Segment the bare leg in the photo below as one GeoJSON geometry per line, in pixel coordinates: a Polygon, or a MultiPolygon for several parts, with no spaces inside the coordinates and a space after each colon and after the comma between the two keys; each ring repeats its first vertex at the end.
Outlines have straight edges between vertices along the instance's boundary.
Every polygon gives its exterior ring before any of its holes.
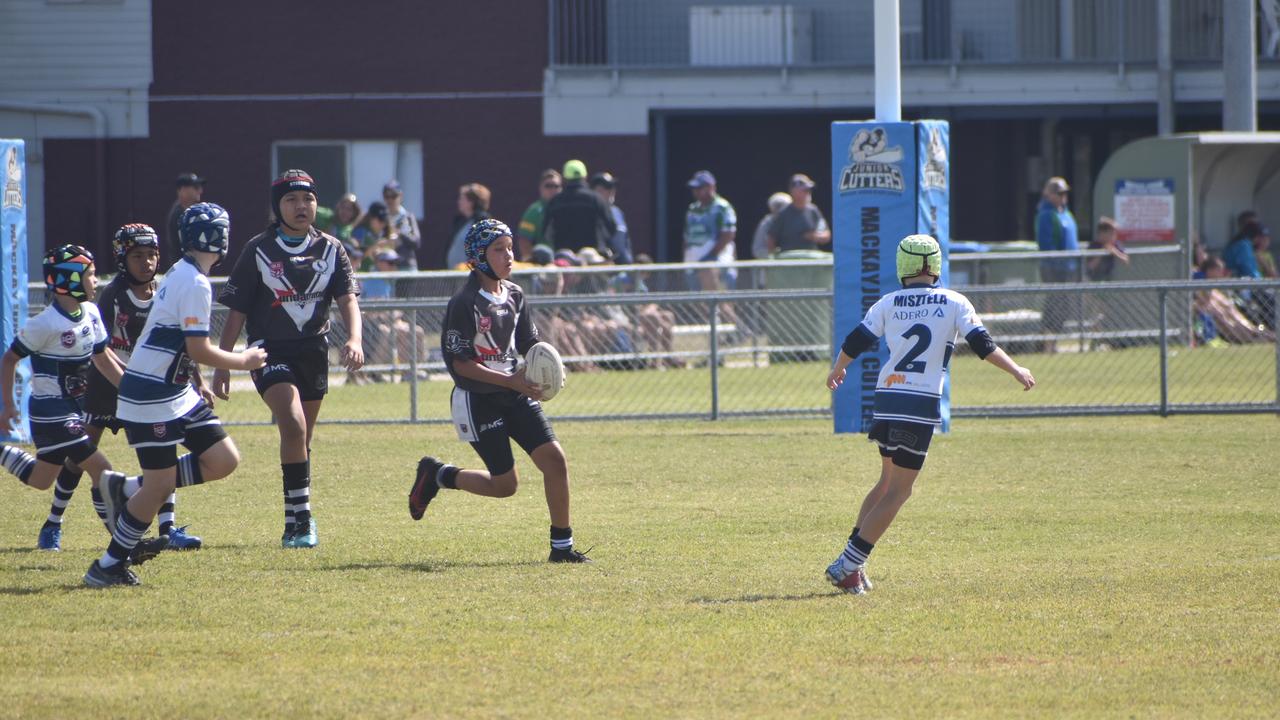
{"type": "Polygon", "coordinates": [[[544,489],[552,526],[560,528],[570,528],[570,497],[567,461],[562,448],[556,440],[544,444],[535,449],[530,456],[534,463],[543,474],[544,489]]]}
{"type": "Polygon", "coordinates": [[[485,470],[460,470],[455,480],[457,489],[482,496],[500,498],[510,497],[515,494],[518,486],[518,477],[514,467],[507,472],[497,476],[493,476],[485,470]]]}
{"type": "Polygon", "coordinates": [[[919,471],[890,464],[888,481],[882,496],[866,514],[860,523],[859,536],[865,541],[873,544],[877,542],[888,528],[903,505],[911,495],[914,481],[918,475],[919,471]]]}

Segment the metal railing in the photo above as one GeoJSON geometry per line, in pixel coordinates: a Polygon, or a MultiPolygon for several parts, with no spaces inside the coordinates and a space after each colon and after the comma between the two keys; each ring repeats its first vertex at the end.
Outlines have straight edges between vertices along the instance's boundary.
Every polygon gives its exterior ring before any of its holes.
{"type": "MultiPolygon", "coordinates": [[[[986,416],[1280,412],[1280,347],[1275,338],[1277,281],[1162,281],[1133,283],[1093,283],[959,288],[972,300],[996,341],[1036,375],[1040,385],[1028,394],[1000,372],[976,359],[961,342],[952,366],[952,413],[956,418],[986,416]],[[1215,291],[1237,317],[1214,316],[1229,309],[1214,303],[1215,291]]],[[[830,414],[830,396],[823,384],[833,355],[832,296],[827,290],[769,290],[591,296],[543,296],[529,300],[542,336],[559,348],[569,369],[568,387],[545,410],[554,419],[610,420],[830,414]]],[[[439,353],[440,324],[447,300],[376,300],[363,303],[367,368],[356,374],[332,373],[331,393],[360,401],[327,404],[320,421],[328,423],[448,423],[452,386],[439,353]]],[[[267,423],[270,417],[244,374],[233,374],[234,402],[218,404],[217,412],[228,423],[267,423]]],[[[345,341],[344,329],[335,317],[332,348],[345,341]]],[[[223,313],[214,314],[214,335],[220,331],[223,313]]]]}
{"type": "MultiPolygon", "coordinates": [[[[548,0],[550,66],[623,68],[791,66],[868,66],[872,64],[872,0],[548,0]]],[[[1153,63],[1156,51],[1156,0],[959,0],[902,0],[900,4],[902,61],[915,64],[1075,62],[1086,63],[1153,63]]],[[[1220,0],[1172,0],[1172,47],[1176,61],[1211,62],[1222,58],[1222,9],[1220,0]]]]}

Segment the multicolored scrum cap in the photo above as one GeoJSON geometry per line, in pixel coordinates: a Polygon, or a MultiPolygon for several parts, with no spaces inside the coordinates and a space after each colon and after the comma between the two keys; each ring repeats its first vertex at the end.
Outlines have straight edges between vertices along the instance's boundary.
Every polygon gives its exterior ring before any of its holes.
{"type": "Polygon", "coordinates": [[[217,254],[224,258],[229,248],[229,215],[225,209],[215,203],[202,203],[191,205],[184,213],[180,223],[179,233],[183,252],[197,251],[217,254]]]}
{"type": "Polygon", "coordinates": [[[474,223],[467,232],[464,241],[465,256],[473,268],[493,279],[498,279],[486,258],[486,251],[493,242],[504,236],[512,236],[512,232],[508,226],[500,221],[492,218],[487,218],[474,223]]]}
{"type": "Polygon", "coordinates": [[[79,301],[88,300],[88,294],[83,283],[83,276],[94,263],[93,255],[86,249],[81,246],[72,244],[64,244],[49,251],[45,256],[43,262],[43,270],[47,290],[57,295],[65,295],[79,301]]]}
{"type": "Polygon", "coordinates": [[[305,171],[296,169],[290,169],[278,176],[273,183],[271,189],[271,205],[276,221],[292,229],[283,219],[280,210],[280,201],[290,192],[299,190],[309,192],[318,197],[318,193],[315,182],[311,176],[305,171]]]}
{"type": "Polygon", "coordinates": [[[935,280],[941,276],[942,266],[942,257],[940,245],[933,237],[923,234],[908,235],[899,243],[896,254],[896,265],[897,275],[900,280],[918,275],[923,272],[934,276],[935,280]]]}
{"type": "Polygon", "coordinates": [[[129,278],[131,284],[140,285],[150,282],[151,278],[136,278],[129,272],[126,260],[129,252],[138,247],[154,247],[159,253],[159,244],[157,232],[150,226],[140,223],[131,223],[123,226],[117,231],[113,239],[112,246],[118,272],[125,273],[129,278]]]}

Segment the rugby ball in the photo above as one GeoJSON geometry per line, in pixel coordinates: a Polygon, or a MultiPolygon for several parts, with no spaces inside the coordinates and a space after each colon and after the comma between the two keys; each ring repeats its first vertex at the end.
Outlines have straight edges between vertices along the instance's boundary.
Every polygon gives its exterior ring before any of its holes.
{"type": "Polygon", "coordinates": [[[546,401],[552,399],[565,386],[565,369],[559,353],[554,347],[545,342],[538,342],[528,350],[525,356],[525,377],[530,381],[540,386],[543,394],[541,400],[546,401]]]}

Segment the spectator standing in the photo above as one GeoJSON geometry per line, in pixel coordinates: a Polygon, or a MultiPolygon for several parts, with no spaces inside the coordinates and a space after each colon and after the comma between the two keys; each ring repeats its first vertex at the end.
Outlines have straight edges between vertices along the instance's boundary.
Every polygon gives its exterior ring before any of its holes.
{"type": "Polygon", "coordinates": [[[352,193],[346,193],[337,202],[331,215],[327,222],[319,226],[323,232],[327,233],[339,239],[346,249],[353,264],[360,263],[363,256],[363,251],[352,236],[361,218],[362,212],[356,195],[352,193]]]}
{"type": "Polygon", "coordinates": [[[797,174],[792,176],[789,184],[791,203],[780,211],[770,225],[766,242],[771,253],[798,250],[810,250],[829,249],[831,241],[831,232],[823,214],[811,201],[814,182],[807,175],[797,174]]]}
{"type": "Polygon", "coordinates": [[[544,240],[558,250],[574,250],[581,247],[588,246],[602,250],[607,247],[607,243],[617,230],[612,214],[606,202],[586,185],[587,169],[583,161],[572,159],[565,163],[563,170],[564,188],[548,202],[545,213],[544,240]]]}
{"type": "MultiPolygon", "coordinates": [[[[1055,176],[1048,179],[1044,186],[1035,224],[1037,245],[1040,251],[1074,251],[1079,249],[1076,220],[1067,206],[1070,188],[1064,178],[1055,176]]],[[[1072,314],[1076,305],[1074,297],[1064,294],[1051,294],[1046,298],[1043,314],[1043,331],[1052,335],[1061,333],[1066,319],[1072,314]]],[[[1079,280],[1079,263],[1077,258],[1053,258],[1040,260],[1040,280],[1045,283],[1061,283],[1079,280]]],[[[1056,338],[1044,340],[1043,350],[1049,353],[1056,352],[1056,338]]]]}
{"type": "Polygon", "coordinates": [[[543,242],[545,213],[548,203],[564,188],[561,174],[554,169],[548,168],[542,172],[539,184],[539,197],[525,211],[520,220],[517,231],[517,248],[521,260],[528,261],[532,256],[534,246],[543,242]]]}
{"type": "Polygon", "coordinates": [[[444,268],[449,269],[463,269],[467,262],[465,250],[465,238],[472,225],[490,216],[488,210],[490,206],[491,192],[487,187],[478,183],[468,183],[460,187],[456,201],[458,213],[454,220],[452,240],[446,252],[444,268]]]}
{"type": "Polygon", "coordinates": [[[752,252],[753,257],[757,259],[765,259],[771,256],[768,243],[768,233],[771,224],[781,211],[791,204],[792,198],[788,193],[780,192],[774,192],[767,201],[768,214],[761,219],[753,235],[752,252]]]}
{"type": "Polygon", "coordinates": [[[1110,281],[1117,260],[1127,265],[1130,261],[1129,255],[1125,252],[1122,244],[1118,241],[1115,221],[1111,218],[1102,216],[1096,225],[1094,238],[1087,247],[1092,250],[1108,250],[1108,255],[1089,258],[1086,264],[1086,271],[1089,279],[1096,281],[1110,281]]]}
{"type": "Polygon", "coordinates": [[[179,174],[175,180],[176,198],[169,212],[166,224],[165,249],[161,267],[169,266],[183,256],[180,244],[179,227],[182,216],[187,208],[201,200],[206,179],[193,172],[179,174]]]}
{"type": "Polygon", "coordinates": [[[617,181],[608,171],[592,175],[589,185],[606,203],[611,213],[616,229],[612,236],[607,241],[607,246],[614,264],[623,265],[633,264],[633,258],[628,228],[622,210],[616,205],[617,181]]]}
{"type": "Polygon", "coordinates": [[[396,238],[396,249],[399,259],[398,270],[417,270],[417,252],[421,244],[421,235],[416,217],[402,206],[403,193],[400,183],[394,179],[383,185],[383,199],[387,208],[391,228],[396,238]]]}
{"type": "MultiPolygon", "coordinates": [[[[385,204],[376,201],[371,203],[360,224],[352,231],[352,239],[363,255],[359,267],[360,271],[367,272],[373,270],[376,256],[386,250],[394,251],[398,240],[391,226],[388,210],[385,204]]],[[[400,261],[397,253],[397,267],[400,261]]]]}
{"type": "MultiPolygon", "coordinates": [[[[694,199],[687,210],[684,231],[685,250],[684,257],[685,262],[731,262],[735,259],[736,213],[731,203],[716,192],[717,185],[715,176],[708,170],[699,170],[687,183],[694,199]]],[[[714,270],[698,270],[699,286],[704,290],[715,290],[721,286],[714,270]]],[[[726,279],[731,285],[737,274],[731,270],[726,273],[726,279]]]]}

